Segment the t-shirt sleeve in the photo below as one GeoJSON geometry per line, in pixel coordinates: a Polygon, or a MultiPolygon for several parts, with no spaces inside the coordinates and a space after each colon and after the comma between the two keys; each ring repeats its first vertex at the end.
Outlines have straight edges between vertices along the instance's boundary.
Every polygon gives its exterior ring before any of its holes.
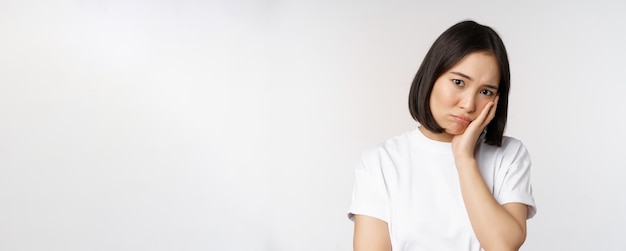
{"type": "Polygon", "coordinates": [[[504,171],[500,190],[495,199],[501,204],[514,203],[520,203],[528,205],[527,219],[531,218],[535,215],[537,210],[532,192],[531,177],[531,161],[530,156],[526,148],[519,141],[519,146],[515,148],[515,152],[509,153],[512,159],[503,162],[506,166],[505,173],[504,171]]]}
{"type": "Polygon", "coordinates": [[[365,154],[361,160],[360,164],[355,169],[355,181],[352,196],[352,200],[348,215],[350,220],[354,220],[354,215],[364,215],[376,218],[389,223],[388,208],[388,195],[379,161],[375,161],[375,159],[365,154]]]}

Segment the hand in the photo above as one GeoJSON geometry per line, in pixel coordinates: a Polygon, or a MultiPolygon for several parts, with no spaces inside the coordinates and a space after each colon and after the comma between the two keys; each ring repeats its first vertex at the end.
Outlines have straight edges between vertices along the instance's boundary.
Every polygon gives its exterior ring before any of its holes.
{"type": "Polygon", "coordinates": [[[499,96],[496,96],[495,100],[487,104],[483,109],[477,118],[470,123],[462,134],[455,135],[452,140],[452,149],[455,159],[467,158],[472,159],[474,158],[474,148],[478,139],[478,138],[485,128],[491,121],[495,117],[495,113],[497,106],[499,96]]]}

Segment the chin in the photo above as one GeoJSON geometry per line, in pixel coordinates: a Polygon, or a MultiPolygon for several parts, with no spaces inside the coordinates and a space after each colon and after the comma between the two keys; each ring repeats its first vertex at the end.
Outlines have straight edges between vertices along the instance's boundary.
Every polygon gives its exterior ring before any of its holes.
{"type": "Polygon", "coordinates": [[[461,128],[455,127],[451,127],[447,129],[446,128],[445,132],[452,135],[460,135],[464,133],[466,128],[465,127],[461,128]]]}

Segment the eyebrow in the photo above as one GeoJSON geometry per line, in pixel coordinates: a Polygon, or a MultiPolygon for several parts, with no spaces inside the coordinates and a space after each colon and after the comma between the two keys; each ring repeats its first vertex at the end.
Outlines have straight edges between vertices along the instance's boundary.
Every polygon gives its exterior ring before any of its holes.
{"type": "MultiPolygon", "coordinates": [[[[470,80],[471,82],[473,79],[471,77],[463,73],[459,72],[451,72],[451,73],[462,77],[470,80]]],[[[498,89],[498,87],[497,86],[486,84],[488,85],[484,85],[488,88],[490,88],[497,91],[498,89]]]]}
{"type": "Polygon", "coordinates": [[[473,80],[471,77],[463,73],[457,72],[450,72],[453,74],[458,75],[462,77],[466,78],[470,80],[473,80]]]}

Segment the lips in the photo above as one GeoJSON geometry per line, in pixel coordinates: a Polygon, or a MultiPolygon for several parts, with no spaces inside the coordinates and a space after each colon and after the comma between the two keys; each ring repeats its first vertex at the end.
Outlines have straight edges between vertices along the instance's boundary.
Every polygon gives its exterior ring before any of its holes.
{"type": "Polygon", "coordinates": [[[465,125],[469,125],[472,121],[472,120],[466,117],[460,116],[458,116],[452,115],[453,118],[457,123],[465,125]]]}

